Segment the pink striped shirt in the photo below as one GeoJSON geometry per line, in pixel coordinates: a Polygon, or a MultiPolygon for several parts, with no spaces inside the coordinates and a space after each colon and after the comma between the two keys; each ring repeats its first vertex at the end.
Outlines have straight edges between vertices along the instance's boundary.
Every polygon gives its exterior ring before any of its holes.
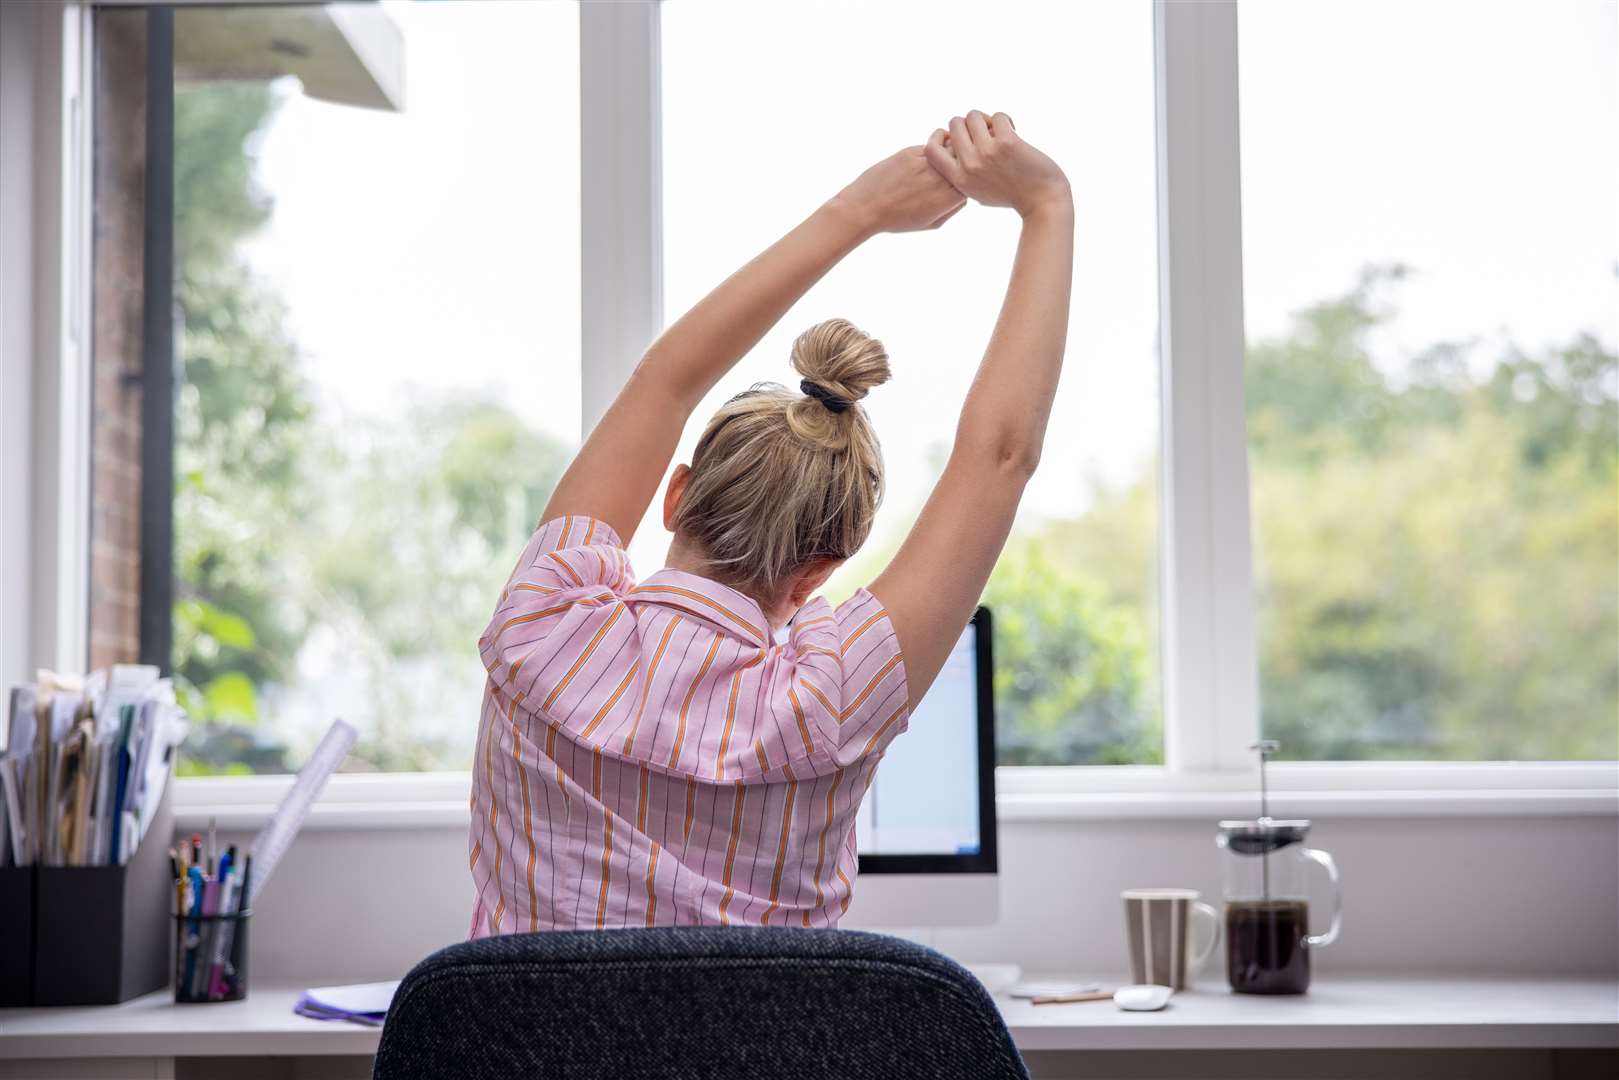
{"type": "Polygon", "coordinates": [[[795,614],[783,644],[775,644],[758,603],[724,584],[669,568],[636,583],[618,535],[601,520],[571,516],[541,525],[522,555],[479,647],[488,674],[473,772],[470,864],[477,894],[471,937],[531,930],[706,924],[835,926],[848,905],[856,869],[855,814],[886,747],[906,726],[909,703],[900,646],[883,606],[864,589],[835,609],[816,597],[795,614]]]}

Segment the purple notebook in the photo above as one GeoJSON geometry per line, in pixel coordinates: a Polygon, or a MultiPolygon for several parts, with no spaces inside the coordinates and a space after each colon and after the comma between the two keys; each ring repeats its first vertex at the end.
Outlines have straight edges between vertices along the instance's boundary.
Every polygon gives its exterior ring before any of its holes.
{"type": "Polygon", "coordinates": [[[380,1026],[384,1021],[388,1008],[398,985],[397,981],[314,988],[302,993],[294,1009],[296,1014],[318,1020],[344,1020],[371,1026],[380,1026]]]}

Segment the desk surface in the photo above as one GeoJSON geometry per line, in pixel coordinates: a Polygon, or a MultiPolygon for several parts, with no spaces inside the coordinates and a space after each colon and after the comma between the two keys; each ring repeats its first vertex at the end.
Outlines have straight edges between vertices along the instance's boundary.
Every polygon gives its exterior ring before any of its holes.
{"type": "MultiPolygon", "coordinates": [[[[1435,979],[1346,977],[1320,980],[1303,998],[1242,997],[1213,986],[1180,994],[1160,1013],[1124,1013],[1108,1002],[1037,1006],[1005,998],[997,999],[1016,1042],[1022,1050],[1380,1048],[1619,1047],[1619,983],[1601,979],[1435,979]]],[[[347,1023],[309,1020],[291,1012],[301,987],[275,983],[254,987],[248,1001],[175,1007],[166,991],[109,1007],[0,1009],[0,1058],[136,1056],[167,1057],[249,1055],[300,1056],[374,1054],[381,1031],[347,1023]]]]}

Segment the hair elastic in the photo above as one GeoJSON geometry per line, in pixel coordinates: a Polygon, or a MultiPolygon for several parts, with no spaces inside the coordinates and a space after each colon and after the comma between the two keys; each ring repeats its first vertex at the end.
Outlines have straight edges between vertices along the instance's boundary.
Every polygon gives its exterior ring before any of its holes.
{"type": "Polygon", "coordinates": [[[850,407],[853,402],[838,396],[826,387],[805,377],[800,384],[800,389],[804,394],[817,400],[826,408],[836,414],[842,413],[850,407]]]}

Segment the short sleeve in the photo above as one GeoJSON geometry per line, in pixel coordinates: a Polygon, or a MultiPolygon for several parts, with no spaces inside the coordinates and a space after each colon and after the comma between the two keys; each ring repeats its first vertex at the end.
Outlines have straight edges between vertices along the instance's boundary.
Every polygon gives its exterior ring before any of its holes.
{"type": "Polygon", "coordinates": [[[793,623],[788,641],[797,661],[794,698],[822,738],[830,742],[839,768],[883,753],[891,741],[906,729],[910,705],[904,663],[897,635],[884,607],[872,594],[862,588],[834,611],[822,601],[807,607],[793,623]]]}
{"type": "Polygon", "coordinates": [[[604,586],[622,591],[634,583],[622,542],[611,526],[597,519],[581,515],[567,515],[542,523],[528,542],[507,585],[507,592],[520,583],[538,592],[604,586]]]}
{"type": "Polygon", "coordinates": [[[612,527],[597,519],[581,515],[567,515],[543,523],[529,540],[502,592],[495,611],[479,643],[482,660],[494,685],[501,686],[522,666],[545,660],[553,632],[572,627],[617,601],[634,586],[634,576],[621,541],[612,527]]]}

